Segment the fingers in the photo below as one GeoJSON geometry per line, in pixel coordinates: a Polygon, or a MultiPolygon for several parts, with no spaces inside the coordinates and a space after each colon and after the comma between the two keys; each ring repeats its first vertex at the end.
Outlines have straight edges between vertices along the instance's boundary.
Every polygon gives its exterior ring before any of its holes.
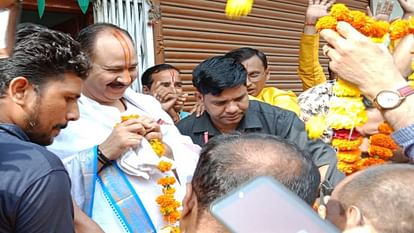
{"type": "MultiPolygon", "coordinates": [[[[337,32],[343,37],[347,39],[362,40],[368,39],[366,37],[354,28],[348,23],[344,22],[338,22],[337,27],[337,32]]],[[[334,47],[336,48],[335,45],[334,47]]]]}
{"type": "Polygon", "coordinates": [[[328,29],[325,29],[321,31],[320,34],[328,43],[331,47],[335,48],[339,46],[340,44],[345,42],[345,39],[341,37],[338,33],[332,30],[328,29]]]}
{"type": "Polygon", "coordinates": [[[326,4],[327,8],[329,8],[337,1],[335,0],[331,0],[326,4]]]}

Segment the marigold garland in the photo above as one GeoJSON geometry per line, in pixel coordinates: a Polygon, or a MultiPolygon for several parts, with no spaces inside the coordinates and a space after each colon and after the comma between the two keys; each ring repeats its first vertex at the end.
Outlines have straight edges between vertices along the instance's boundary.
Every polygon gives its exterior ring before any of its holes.
{"type": "Polygon", "coordinates": [[[334,138],[332,141],[332,147],[336,148],[341,151],[342,150],[350,151],[357,150],[362,143],[362,139],[361,137],[354,140],[342,139],[334,138]]]}
{"type": "MultiPolygon", "coordinates": [[[[176,224],[182,214],[177,210],[182,204],[176,200],[174,196],[176,190],[173,186],[176,182],[175,177],[167,176],[158,179],[157,183],[162,186],[162,194],[155,199],[160,208],[160,212],[163,216],[164,220],[169,224],[159,232],[172,233],[180,233],[180,229],[176,225],[176,224]]],[[[161,158],[165,155],[165,147],[160,139],[150,139],[149,142],[152,148],[157,155],[161,158]]],[[[173,165],[169,162],[161,160],[157,166],[160,171],[164,173],[170,171],[173,165]]],[[[121,122],[131,119],[136,119],[140,116],[132,113],[131,115],[121,116],[121,122]]]]}

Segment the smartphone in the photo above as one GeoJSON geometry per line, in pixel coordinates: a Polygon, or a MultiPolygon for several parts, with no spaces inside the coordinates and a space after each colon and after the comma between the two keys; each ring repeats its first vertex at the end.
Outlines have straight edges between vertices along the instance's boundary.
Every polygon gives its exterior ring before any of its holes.
{"type": "Polygon", "coordinates": [[[222,198],[213,202],[210,207],[211,214],[231,231],[239,233],[272,233],[276,232],[289,233],[339,233],[340,231],[328,222],[320,218],[316,212],[305,202],[279,182],[271,177],[262,176],[254,179],[243,185],[222,198]]]}

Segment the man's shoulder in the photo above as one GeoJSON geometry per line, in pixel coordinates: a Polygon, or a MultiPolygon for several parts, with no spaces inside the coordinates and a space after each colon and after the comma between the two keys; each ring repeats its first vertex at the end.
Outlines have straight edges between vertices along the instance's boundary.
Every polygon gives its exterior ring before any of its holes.
{"type": "Polygon", "coordinates": [[[260,101],[252,100],[250,100],[249,110],[252,112],[259,112],[265,114],[272,114],[281,115],[286,114],[290,115],[291,114],[296,114],[293,112],[268,103],[260,101]]]}
{"type": "Polygon", "coordinates": [[[18,177],[22,176],[29,180],[34,180],[47,174],[53,171],[66,171],[60,159],[56,155],[49,151],[43,146],[30,142],[12,138],[7,141],[3,139],[10,139],[10,138],[0,137],[0,147],[2,148],[0,154],[0,164],[9,165],[4,167],[6,169],[0,169],[0,177],[2,173],[11,173],[18,177]]]}
{"type": "Polygon", "coordinates": [[[198,120],[199,118],[198,119],[195,115],[197,114],[191,114],[184,118],[179,121],[176,126],[180,131],[181,132],[185,131],[185,132],[189,131],[192,127],[198,120]]]}

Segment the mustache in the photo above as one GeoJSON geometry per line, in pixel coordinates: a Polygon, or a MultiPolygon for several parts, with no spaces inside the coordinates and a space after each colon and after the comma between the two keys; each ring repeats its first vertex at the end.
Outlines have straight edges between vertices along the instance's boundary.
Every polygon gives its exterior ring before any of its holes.
{"type": "Polygon", "coordinates": [[[58,124],[53,127],[53,129],[63,129],[67,127],[68,123],[64,123],[66,124],[58,124]]]}
{"type": "Polygon", "coordinates": [[[127,85],[123,83],[116,81],[109,83],[108,86],[115,87],[125,87],[129,86],[129,84],[127,85]]]}

